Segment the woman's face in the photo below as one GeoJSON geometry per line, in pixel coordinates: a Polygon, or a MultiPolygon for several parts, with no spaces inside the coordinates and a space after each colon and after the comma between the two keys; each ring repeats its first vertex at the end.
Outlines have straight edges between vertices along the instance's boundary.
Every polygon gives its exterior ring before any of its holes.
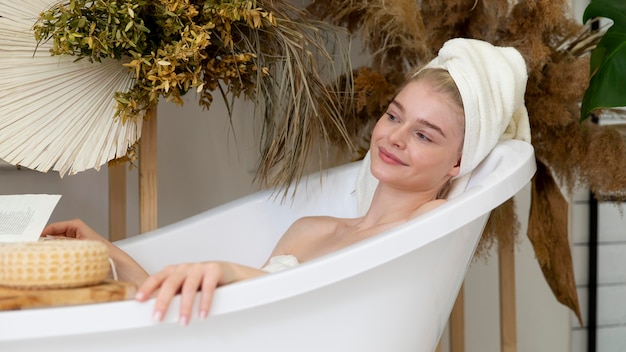
{"type": "Polygon", "coordinates": [[[464,134],[464,115],[462,110],[447,94],[432,90],[428,82],[412,81],[403,88],[390,104],[386,112],[378,121],[373,131],[370,148],[372,161],[371,168],[373,175],[381,181],[409,191],[421,191],[437,193],[450,178],[458,174],[464,134]]]}

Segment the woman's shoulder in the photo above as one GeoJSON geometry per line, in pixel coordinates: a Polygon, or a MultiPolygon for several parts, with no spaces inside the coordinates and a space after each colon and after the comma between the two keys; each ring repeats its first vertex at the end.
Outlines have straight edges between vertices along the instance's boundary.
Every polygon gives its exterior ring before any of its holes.
{"type": "Polygon", "coordinates": [[[325,233],[330,231],[344,220],[339,218],[328,216],[308,216],[297,219],[291,226],[285,235],[290,234],[302,235],[315,234],[325,233]]]}
{"type": "Polygon", "coordinates": [[[445,199],[436,199],[425,203],[418,208],[412,213],[411,217],[413,218],[423,214],[436,208],[444,204],[447,200],[445,199]]]}
{"type": "Polygon", "coordinates": [[[300,225],[304,224],[305,225],[317,224],[324,225],[322,224],[336,223],[342,221],[343,219],[330,216],[321,215],[319,216],[308,216],[302,217],[298,219],[294,222],[294,225],[300,225]]]}
{"type": "MultiPolygon", "coordinates": [[[[322,236],[331,232],[340,224],[342,219],[326,216],[308,216],[297,219],[284,234],[281,239],[278,247],[287,248],[299,247],[304,243],[314,242],[322,236]]],[[[287,251],[284,253],[291,253],[287,251]]]]}

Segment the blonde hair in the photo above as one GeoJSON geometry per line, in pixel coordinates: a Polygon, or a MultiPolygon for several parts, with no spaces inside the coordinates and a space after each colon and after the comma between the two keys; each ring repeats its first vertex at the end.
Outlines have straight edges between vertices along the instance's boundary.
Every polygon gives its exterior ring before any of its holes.
{"type": "Polygon", "coordinates": [[[427,81],[435,91],[446,94],[464,111],[464,107],[461,94],[455,82],[449,72],[440,68],[425,68],[419,70],[412,74],[405,84],[415,81],[427,81]]]}

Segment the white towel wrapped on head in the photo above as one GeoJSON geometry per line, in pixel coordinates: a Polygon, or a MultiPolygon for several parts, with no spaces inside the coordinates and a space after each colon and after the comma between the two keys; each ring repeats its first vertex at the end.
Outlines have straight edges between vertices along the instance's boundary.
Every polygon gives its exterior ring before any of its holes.
{"type": "MultiPolygon", "coordinates": [[[[459,174],[452,181],[448,198],[453,198],[464,191],[472,172],[489,153],[500,140],[517,139],[530,142],[530,129],[527,111],[524,102],[524,97],[527,80],[526,64],[522,56],[515,48],[494,46],[488,42],[472,39],[456,38],[446,42],[440,50],[437,57],[427,64],[424,68],[440,68],[448,71],[458,87],[464,105],[465,121],[465,134],[459,174]]],[[[357,180],[356,188],[359,213],[364,214],[369,207],[378,181],[370,172],[370,160],[368,152],[361,167],[357,180]]]]}

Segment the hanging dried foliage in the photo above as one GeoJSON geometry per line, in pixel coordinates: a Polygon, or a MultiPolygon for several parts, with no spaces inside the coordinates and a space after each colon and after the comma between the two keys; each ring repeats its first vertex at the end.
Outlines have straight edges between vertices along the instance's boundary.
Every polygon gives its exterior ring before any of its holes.
{"type": "Polygon", "coordinates": [[[557,300],[563,304],[571,308],[582,326],[582,318],[577,297],[575,281],[572,269],[573,265],[567,233],[568,218],[567,213],[567,202],[546,166],[538,161],[537,166],[538,172],[532,181],[532,190],[531,195],[534,200],[531,205],[528,236],[533,245],[541,269],[557,300]]]}

